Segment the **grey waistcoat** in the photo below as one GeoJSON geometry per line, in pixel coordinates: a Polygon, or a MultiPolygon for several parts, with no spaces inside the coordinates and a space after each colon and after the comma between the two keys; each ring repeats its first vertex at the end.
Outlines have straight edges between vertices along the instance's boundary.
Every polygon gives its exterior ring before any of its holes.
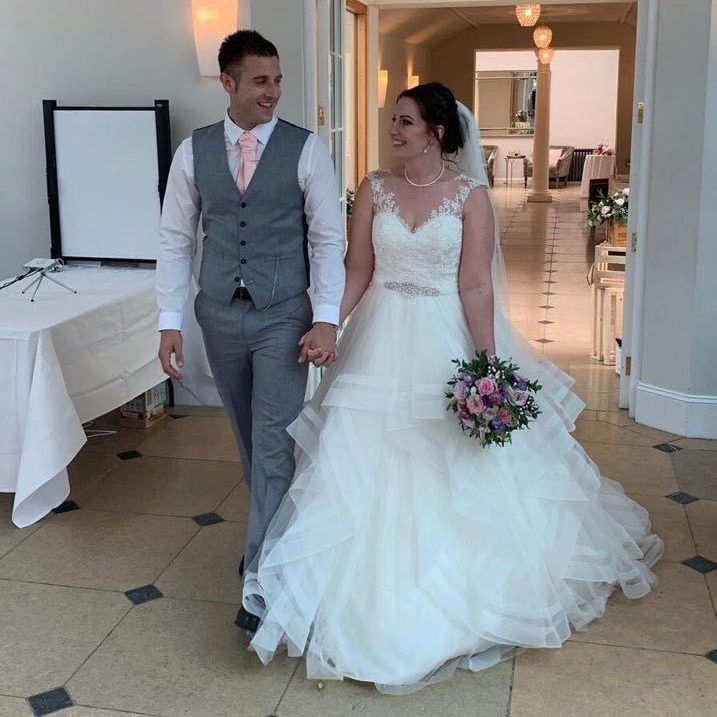
{"type": "Polygon", "coordinates": [[[309,132],[279,119],[266,146],[245,194],[240,194],[228,167],[224,135],[224,122],[193,131],[194,174],[201,201],[202,220],[205,236],[199,282],[201,288],[208,296],[229,304],[240,280],[244,281],[257,309],[263,309],[297,295],[308,288],[307,226],[304,211],[304,196],[297,179],[298,162],[309,132]]]}

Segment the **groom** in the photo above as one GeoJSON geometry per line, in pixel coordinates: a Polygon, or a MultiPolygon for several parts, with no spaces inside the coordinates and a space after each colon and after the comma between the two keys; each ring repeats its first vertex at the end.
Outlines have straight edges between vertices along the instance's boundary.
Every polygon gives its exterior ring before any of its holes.
{"type": "MultiPolygon", "coordinates": [[[[250,497],[247,540],[240,568],[255,569],[266,530],[292,480],[294,469],[293,443],[286,429],[302,409],[309,359],[319,365],[333,356],[344,281],[344,246],[343,223],[333,165],[326,146],[309,131],[274,117],[281,90],[281,69],[276,46],[256,32],[243,29],[227,37],[219,50],[220,81],[230,100],[224,120],[197,130],[181,144],[173,159],[163,206],[156,283],[161,337],[159,355],[164,371],[172,378],[181,380],[183,311],[188,293],[200,213],[204,235],[203,251],[195,309],[216,384],[233,428],[250,497]],[[313,305],[307,293],[310,271],[314,288],[313,305]]],[[[257,628],[258,618],[241,607],[235,624],[250,631],[257,628]]]]}

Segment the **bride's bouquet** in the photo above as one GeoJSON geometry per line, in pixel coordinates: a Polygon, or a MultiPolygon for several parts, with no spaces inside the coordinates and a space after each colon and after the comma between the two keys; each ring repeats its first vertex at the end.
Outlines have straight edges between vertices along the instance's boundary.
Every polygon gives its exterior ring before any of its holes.
{"type": "Polygon", "coordinates": [[[456,359],[452,362],[458,366],[458,373],[447,382],[450,388],[445,395],[449,400],[447,408],[458,414],[459,423],[463,431],[478,439],[484,448],[492,444],[501,446],[511,442],[511,432],[524,428],[541,413],[534,396],[542,387],[535,381],[529,381],[520,375],[518,366],[481,351],[469,362],[456,359]]]}

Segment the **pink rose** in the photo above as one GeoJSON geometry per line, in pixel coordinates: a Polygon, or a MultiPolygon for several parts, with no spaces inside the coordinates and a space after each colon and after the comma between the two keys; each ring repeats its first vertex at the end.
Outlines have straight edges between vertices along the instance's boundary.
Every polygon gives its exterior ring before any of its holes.
{"type": "Polygon", "coordinates": [[[471,395],[467,400],[467,408],[471,415],[479,415],[483,412],[484,406],[482,400],[476,396],[471,395]]]}
{"type": "Polygon", "coordinates": [[[492,379],[487,377],[483,377],[477,384],[478,392],[482,395],[489,395],[497,391],[497,386],[496,382],[492,379]]]}
{"type": "Polygon", "coordinates": [[[513,419],[513,415],[509,409],[503,408],[498,413],[498,417],[500,421],[508,425],[512,423],[513,419]]]}

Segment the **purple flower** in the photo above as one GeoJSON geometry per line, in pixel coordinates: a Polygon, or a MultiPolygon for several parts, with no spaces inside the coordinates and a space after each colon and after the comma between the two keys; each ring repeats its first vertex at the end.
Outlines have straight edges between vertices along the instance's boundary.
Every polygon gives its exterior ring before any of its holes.
{"type": "Polygon", "coordinates": [[[528,393],[524,390],[517,390],[514,394],[512,401],[516,406],[523,406],[526,404],[529,397],[528,393]]]}
{"type": "Polygon", "coordinates": [[[497,415],[497,410],[494,408],[488,408],[483,412],[483,416],[485,420],[489,422],[493,421],[493,419],[495,419],[497,415]]]}
{"type": "Polygon", "coordinates": [[[469,393],[469,388],[462,382],[457,382],[454,387],[453,392],[453,396],[460,401],[464,400],[468,397],[469,393]]]}
{"type": "Polygon", "coordinates": [[[504,398],[499,392],[495,392],[489,397],[493,406],[501,406],[504,402],[504,398]]]}
{"type": "Polygon", "coordinates": [[[498,419],[497,419],[490,421],[490,425],[492,429],[498,432],[502,432],[504,430],[504,426],[503,422],[498,419]]]}
{"type": "Polygon", "coordinates": [[[527,389],[527,384],[526,380],[522,377],[516,374],[514,377],[514,384],[516,388],[523,391],[527,389]]]}

